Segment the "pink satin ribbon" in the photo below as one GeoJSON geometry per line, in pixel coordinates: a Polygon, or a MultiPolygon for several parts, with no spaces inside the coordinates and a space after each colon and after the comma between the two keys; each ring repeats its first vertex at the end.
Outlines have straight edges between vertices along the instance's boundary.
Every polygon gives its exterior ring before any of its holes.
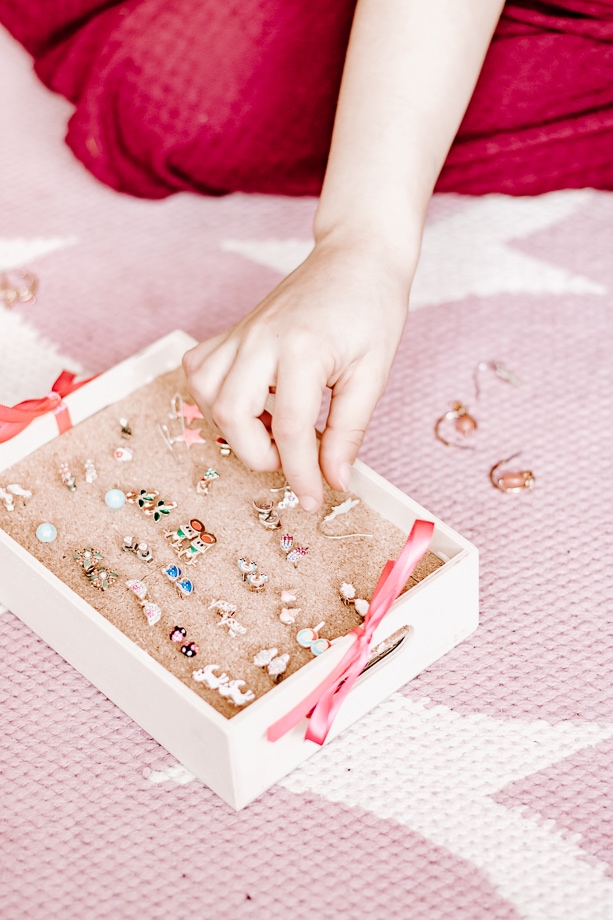
{"type": "Polygon", "coordinates": [[[0,443],[6,442],[26,428],[33,420],[50,412],[54,412],[60,435],[71,428],[72,424],[68,408],[63,401],[64,397],[77,390],[95,377],[91,377],[75,383],[75,375],[67,371],[63,371],[54,383],[50,393],[40,399],[26,400],[12,407],[0,405],[0,443]]]}
{"type": "Polygon", "coordinates": [[[341,705],[367,663],[370,655],[370,647],[375,630],[405,586],[415,567],[429,547],[434,527],[432,522],[417,519],[396,562],[387,562],[379,579],[363,624],[355,628],[349,635],[355,637],[353,644],[331,674],[301,702],[283,717],[268,728],[267,739],[275,742],[306,717],[310,719],[305,738],[321,745],[325,740],[341,705]]]}

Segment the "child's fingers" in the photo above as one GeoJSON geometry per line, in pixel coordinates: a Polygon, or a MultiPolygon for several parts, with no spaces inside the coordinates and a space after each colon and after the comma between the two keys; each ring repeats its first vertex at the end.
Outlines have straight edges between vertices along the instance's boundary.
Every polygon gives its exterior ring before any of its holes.
{"type": "Polygon", "coordinates": [[[203,342],[186,352],[183,358],[183,368],[186,375],[188,388],[190,393],[202,411],[210,417],[210,410],[236,357],[236,345],[224,334],[203,342]]]}
{"type": "Polygon", "coordinates": [[[279,468],[279,456],[270,434],[261,418],[269,393],[269,386],[274,377],[274,362],[271,356],[255,351],[250,354],[239,351],[233,364],[227,374],[211,407],[211,413],[213,420],[236,454],[249,469],[261,471],[272,471],[279,468]]]}
{"type": "Polygon", "coordinates": [[[313,512],[320,506],[323,499],[323,491],[318,459],[318,445],[315,427],[320,410],[325,379],[314,355],[310,360],[283,360],[279,366],[273,420],[273,433],[285,475],[290,486],[299,498],[304,509],[313,512]]]}
{"type": "Polygon", "coordinates": [[[325,430],[321,439],[319,462],[325,478],[332,487],[341,491],[347,490],[352,467],[362,443],[366,429],[379,399],[385,387],[385,376],[371,370],[363,363],[354,369],[351,376],[334,388],[325,430]]]}

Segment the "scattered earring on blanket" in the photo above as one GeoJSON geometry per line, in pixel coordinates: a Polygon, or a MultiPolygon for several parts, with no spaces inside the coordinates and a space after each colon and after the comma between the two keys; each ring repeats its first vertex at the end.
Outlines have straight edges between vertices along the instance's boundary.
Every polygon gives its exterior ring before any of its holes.
{"type": "Polygon", "coordinates": [[[313,655],[317,656],[321,654],[330,647],[332,643],[329,640],[319,636],[319,630],[325,625],[325,621],[323,621],[313,628],[306,628],[302,629],[297,633],[296,640],[300,646],[310,649],[313,655]]]}
{"type": "Polygon", "coordinates": [[[490,469],[489,476],[492,485],[497,489],[506,493],[517,493],[533,489],[535,482],[535,477],[531,470],[515,471],[508,471],[499,475],[499,468],[504,465],[510,462],[521,454],[517,453],[506,459],[498,462],[490,469]]]}
{"type": "Polygon", "coordinates": [[[517,386],[521,386],[521,380],[511,371],[505,367],[500,362],[494,361],[481,361],[475,368],[473,374],[473,380],[476,398],[480,400],[480,388],[479,383],[480,375],[485,371],[493,372],[497,377],[507,383],[517,386]]]}
{"type": "Polygon", "coordinates": [[[34,303],[39,284],[37,276],[33,273],[29,271],[13,271],[9,274],[5,273],[0,274],[0,302],[8,309],[12,308],[15,303],[34,303]]]}
{"type": "Polygon", "coordinates": [[[129,440],[132,436],[132,429],[127,418],[120,418],[119,421],[121,437],[124,439],[129,440]]]}
{"type": "Polygon", "coordinates": [[[446,446],[456,447],[462,449],[473,449],[472,445],[463,444],[445,437],[442,432],[446,422],[453,421],[453,426],[456,432],[463,437],[468,437],[476,431],[478,426],[476,419],[470,415],[467,408],[460,401],[455,401],[450,404],[450,410],[443,414],[436,422],[434,428],[435,437],[446,446]]]}

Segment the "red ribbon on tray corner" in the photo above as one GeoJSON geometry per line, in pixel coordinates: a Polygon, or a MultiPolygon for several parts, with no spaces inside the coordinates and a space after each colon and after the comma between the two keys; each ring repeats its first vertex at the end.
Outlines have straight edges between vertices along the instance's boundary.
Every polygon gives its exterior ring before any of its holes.
{"type": "Polygon", "coordinates": [[[417,519],[397,560],[387,562],[378,581],[367,613],[363,623],[347,634],[356,638],[332,673],[300,703],[267,729],[267,739],[275,742],[306,717],[310,720],[304,739],[323,744],[341,705],[368,662],[373,635],[377,627],[403,589],[416,566],[429,547],[434,527],[433,522],[417,519]]]}
{"type": "Polygon", "coordinates": [[[64,370],[54,383],[50,392],[42,398],[23,401],[12,407],[5,406],[0,404],[0,443],[6,442],[24,430],[33,420],[50,412],[54,412],[60,435],[71,428],[72,424],[68,408],[63,401],[64,397],[77,390],[95,377],[90,377],[75,383],[76,374],[64,370]]]}

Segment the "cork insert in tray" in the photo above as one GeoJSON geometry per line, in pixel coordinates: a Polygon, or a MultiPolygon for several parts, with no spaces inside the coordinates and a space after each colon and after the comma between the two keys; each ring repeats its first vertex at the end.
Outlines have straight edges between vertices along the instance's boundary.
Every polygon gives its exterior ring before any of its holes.
{"type": "MultiPolygon", "coordinates": [[[[331,508],[353,496],[326,488],[323,510],[310,516],[297,507],[278,508],[282,529],[268,530],[261,525],[252,502],[283,501],[283,474],[249,472],[234,455],[221,456],[216,433],[200,418],[187,425],[201,431],[202,442],[165,444],[159,425],[167,425],[172,436],[179,431],[178,421],[169,418],[174,395],[188,395],[181,369],[160,377],[68,431],[0,475],[0,487],[15,482],[34,493],[25,507],[18,497],[11,513],[0,502],[0,526],[60,579],[149,654],[227,718],[241,711],[229,700],[192,677],[193,673],[213,663],[232,680],[241,679],[257,699],[277,685],[267,669],[254,665],[254,656],[263,649],[277,648],[278,656],[290,654],[284,678],[312,660],[312,652],[296,643],[298,630],[324,622],[318,634],[330,640],[345,634],[362,621],[353,606],[343,604],[338,593],[343,581],[354,585],[357,597],[369,600],[385,562],[398,556],[407,536],[362,502],[323,526],[322,521],[331,508]],[[217,540],[192,566],[176,555],[171,537],[165,537],[196,517],[217,540]],[[105,505],[105,494],[113,488],[127,493],[156,489],[159,500],[178,503],[176,508],[156,521],[133,502],[115,510],[105,505]],[[91,585],[75,556],[89,546],[104,556],[101,565],[119,576],[105,592],[91,585]],[[128,579],[145,580],[148,600],[161,608],[161,619],[151,627],[135,594],[125,585],[128,579]],[[257,572],[269,576],[264,589],[249,591],[239,571],[238,558],[257,563],[257,572]],[[175,562],[193,583],[194,594],[183,599],[163,570],[175,562]],[[233,617],[246,631],[233,637],[211,604],[218,599],[237,607],[233,617]],[[309,549],[294,567],[280,547],[281,535],[292,535],[295,545],[309,549]],[[126,536],[148,544],[154,556],[150,563],[123,549],[126,536]],[[169,636],[174,627],[182,627],[186,634],[183,644],[196,643],[198,654],[189,659],[169,636]],[[40,543],[34,534],[41,521],[53,523],[59,535],[53,543],[40,543]],[[209,467],[219,473],[206,494],[198,494],[196,485],[209,467]],[[62,483],[58,468],[65,462],[77,481],[73,492],[62,483]],[[98,476],[92,484],[85,480],[85,462],[92,459],[98,476]],[[284,606],[291,609],[296,622],[286,626],[279,617],[284,606]],[[120,418],[128,419],[132,434],[129,440],[122,439],[120,418]],[[118,447],[132,450],[132,460],[114,459],[118,447]],[[373,535],[340,540],[329,539],[324,532],[332,537],[353,532],[373,535]],[[295,595],[295,602],[282,601],[282,591],[295,595]]],[[[421,561],[407,585],[408,589],[444,563],[430,552],[421,561]]]]}

